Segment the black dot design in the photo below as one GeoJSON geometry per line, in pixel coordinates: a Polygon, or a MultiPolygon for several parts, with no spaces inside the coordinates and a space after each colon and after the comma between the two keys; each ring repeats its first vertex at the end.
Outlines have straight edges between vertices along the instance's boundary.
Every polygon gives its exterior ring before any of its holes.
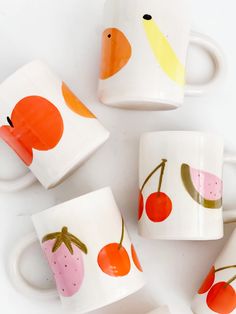
{"type": "Polygon", "coordinates": [[[106,37],[111,38],[111,34],[107,34],[109,35],[106,37]]]}
{"type": "Polygon", "coordinates": [[[143,19],[147,20],[151,20],[152,18],[152,16],[148,14],[145,14],[143,17],[143,19]]]}
{"type": "Polygon", "coordinates": [[[54,261],[54,264],[56,264],[56,261],[54,261]]]}
{"type": "Polygon", "coordinates": [[[75,286],[76,286],[76,283],[72,284],[75,286]]]}
{"type": "Polygon", "coordinates": [[[65,291],[64,287],[62,290],[63,291],[65,291]]]}
{"type": "Polygon", "coordinates": [[[67,265],[64,266],[67,267],[67,265]]]}

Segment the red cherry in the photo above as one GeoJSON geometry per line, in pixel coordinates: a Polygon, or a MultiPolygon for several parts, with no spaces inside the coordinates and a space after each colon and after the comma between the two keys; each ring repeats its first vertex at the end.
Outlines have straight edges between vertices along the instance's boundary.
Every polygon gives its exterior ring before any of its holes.
{"type": "Polygon", "coordinates": [[[202,284],[199,290],[198,289],[198,294],[203,294],[207,292],[212,286],[214,282],[215,278],[215,268],[213,265],[210,271],[202,284]]]}
{"type": "Polygon", "coordinates": [[[148,198],[146,202],[146,211],[147,215],[151,221],[156,222],[161,222],[167,219],[170,214],[171,214],[172,208],[172,203],[170,199],[165,193],[161,192],[156,192],[151,194],[148,198]]]}
{"type": "Polygon", "coordinates": [[[234,289],[231,285],[226,282],[219,282],[212,287],[208,293],[207,298],[207,304],[210,309],[217,313],[224,314],[228,314],[232,312],[236,307],[236,294],[234,289]]]}
{"type": "Polygon", "coordinates": [[[135,265],[140,272],[143,272],[142,267],[139,261],[137,254],[133,245],[132,243],[131,246],[131,253],[133,261],[135,265]]]}
{"type": "Polygon", "coordinates": [[[110,276],[118,277],[121,276],[125,276],[130,272],[131,266],[129,255],[124,247],[119,245],[119,243],[110,243],[101,249],[98,256],[97,260],[99,266],[103,272],[110,276]]]}
{"type": "Polygon", "coordinates": [[[138,220],[140,220],[142,216],[144,207],[144,201],[142,192],[140,190],[139,197],[139,203],[138,216],[138,220]]]}

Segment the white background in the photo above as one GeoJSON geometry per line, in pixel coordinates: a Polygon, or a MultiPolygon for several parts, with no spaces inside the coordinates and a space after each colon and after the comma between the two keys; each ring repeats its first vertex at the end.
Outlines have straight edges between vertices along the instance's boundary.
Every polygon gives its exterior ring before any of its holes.
{"type": "MultiPolygon", "coordinates": [[[[23,64],[36,58],[46,61],[94,112],[111,132],[110,140],[67,181],[51,191],[45,191],[38,183],[28,189],[16,194],[0,194],[0,286],[1,314],[54,314],[61,313],[59,302],[44,302],[24,297],[13,288],[8,278],[7,271],[8,257],[11,249],[20,237],[33,230],[29,215],[58,203],[107,185],[111,185],[117,201],[124,215],[144,268],[149,283],[144,289],[120,302],[95,312],[103,314],[143,314],[159,305],[168,303],[173,314],[190,314],[190,302],[200,283],[234,227],[229,224],[225,229],[225,238],[219,241],[195,242],[148,241],[140,238],[136,231],[138,176],[138,143],[140,134],[146,131],[175,129],[212,131],[225,135],[226,151],[236,152],[236,117],[235,113],[236,99],[236,76],[235,1],[204,0],[192,1],[192,29],[205,33],[214,38],[224,50],[228,65],[228,74],[224,83],[214,92],[202,98],[186,99],[184,106],[177,111],[165,112],[140,112],[111,109],[99,104],[96,94],[100,46],[101,20],[103,0],[0,0],[0,81],[5,78],[23,64]]],[[[43,286],[52,286],[50,273],[46,263],[42,257],[39,247],[35,246],[23,257],[22,271],[32,284],[43,286]]],[[[212,68],[206,55],[196,49],[189,49],[188,76],[197,81],[206,80],[211,74],[212,68]]],[[[13,178],[25,171],[25,167],[4,144],[0,142],[0,178],[13,178]]],[[[228,166],[225,169],[225,207],[233,209],[236,199],[235,192],[236,182],[236,169],[228,166]]]]}

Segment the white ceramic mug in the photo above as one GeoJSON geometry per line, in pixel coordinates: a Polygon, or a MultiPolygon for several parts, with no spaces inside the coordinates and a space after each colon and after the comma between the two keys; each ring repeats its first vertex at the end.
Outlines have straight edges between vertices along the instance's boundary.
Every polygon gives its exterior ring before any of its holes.
{"type": "Polygon", "coordinates": [[[104,12],[101,65],[98,95],[101,102],[107,105],[129,109],[154,110],[166,110],[178,108],[183,103],[184,95],[200,95],[205,92],[224,76],[225,70],[224,58],[219,46],[206,36],[195,32],[190,33],[190,0],[146,0],[106,0],[104,12]],[[215,72],[212,79],[205,84],[185,86],[185,72],[186,58],[189,42],[202,48],[208,52],[215,64],[215,72]]]}
{"type": "Polygon", "coordinates": [[[222,251],[218,257],[215,263],[211,268],[207,276],[199,289],[197,294],[194,299],[192,305],[192,309],[195,314],[204,314],[227,313],[236,314],[236,228],[232,234],[230,238],[222,251]]]}
{"type": "Polygon", "coordinates": [[[168,306],[162,306],[152,311],[147,313],[148,314],[171,314],[169,310],[168,306]]]}
{"type": "Polygon", "coordinates": [[[59,183],[84,161],[101,145],[107,140],[109,133],[100,123],[96,118],[72,92],[64,82],[52,73],[46,65],[39,61],[34,61],[21,68],[0,84],[0,100],[1,104],[0,115],[0,138],[8,144],[18,155],[29,168],[32,172],[25,175],[15,180],[9,181],[0,180],[0,190],[11,191],[18,190],[29,185],[37,179],[40,181],[45,188],[49,188],[53,187],[59,183]]]}
{"type": "MultiPolygon", "coordinates": [[[[236,164],[236,156],[224,157],[224,145],[223,138],[208,133],[181,131],[164,131],[160,132],[145,133],[141,138],[140,148],[139,183],[140,190],[139,203],[139,234],[144,237],[158,239],[195,240],[205,240],[218,239],[223,236],[222,195],[223,184],[222,181],[222,173],[224,162],[231,162],[236,164]]],[[[236,211],[226,211],[225,221],[235,220],[236,216],[236,211]]]]}
{"type": "Polygon", "coordinates": [[[11,255],[10,262],[10,275],[15,286],[23,293],[30,297],[51,298],[57,295],[56,291],[38,289],[32,286],[23,278],[19,268],[20,260],[23,252],[38,238],[54,275],[57,287],[62,303],[67,309],[76,310],[76,313],[82,313],[94,310],[123,298],[140,289],[144,284],[143,272],[133,245],[125,228],[123,219],[114,199],[110,188],[104,188],[56,206],[35,215],[32,218],[37,234],[30,235],[18,242],[11,255]]]}

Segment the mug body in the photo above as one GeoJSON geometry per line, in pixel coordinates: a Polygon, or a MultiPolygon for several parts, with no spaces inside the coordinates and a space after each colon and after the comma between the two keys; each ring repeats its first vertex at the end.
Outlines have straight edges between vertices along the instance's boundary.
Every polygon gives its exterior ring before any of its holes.
{"type": "Polygon", "coordinates": [[[0,119],[1,126],[0,131],[0,136],[19,156],[30,169],[45,188],[51,188],[60,182],[67,176],[108,138],[109,134],[96,118],[73,93],[64,82],[54,75],[46,65],[39,61],[34,61],[22,67],[0,85],[1,114],[0,119]]]}
{"type": "Polygon", "coordinates": [[[206,277],[198,291],[193,301],[192,306],[192,310],[194,314],[206,314],[225,313],[236,314],[236,295],[235,291],[236,287],[236,267],[235,263],[236,257],[236,228],[232,234],[230,238],[206,277]]]}
{"type": "Polygon", "coordinates": [[[139,183],[140,190],[139,201],[139,234],[144,237],[158,239],[195,240],[203,240],[218,239],[223,236],[222,197],[223,138],[214,135],[197,132],[173,131],[146,133],[141,137],[140,148],[139,183]]]}
{"type": "Polygon", "coordinates": [[[145,1],[141,0],[107,0],[105,4],[102,43],[101,67],[100,72],[99,88],[98,92],[100,101],[107,105],[131,109],[155,110],[160,110],[175,109],[183,103],[185,79],[185,69],[187,48],[189,43],[190,25],[189,0],[181,0],[177,1],[173,0],[149,0],[145,1]]]}
{"type": "Polygon", "coordinates": [[[152,311],[147,313],[148,314],[170,314],[170,312],[168,306],[162,306],[152,311]]]}
{"type": "Polygon", "coordinates": [[[32,219],[41,245],[53,272],[59,294],[62,302],[65,307],[72,310],[76,310],[76,313],[82,313],[94,310],[125,297],[141,288],[144,284],[143,273],[134,248],[126,231],[121,214],[116,204],[110,188],[105,188],[72,200],[49,209],[33,216],[32,219]]]}

